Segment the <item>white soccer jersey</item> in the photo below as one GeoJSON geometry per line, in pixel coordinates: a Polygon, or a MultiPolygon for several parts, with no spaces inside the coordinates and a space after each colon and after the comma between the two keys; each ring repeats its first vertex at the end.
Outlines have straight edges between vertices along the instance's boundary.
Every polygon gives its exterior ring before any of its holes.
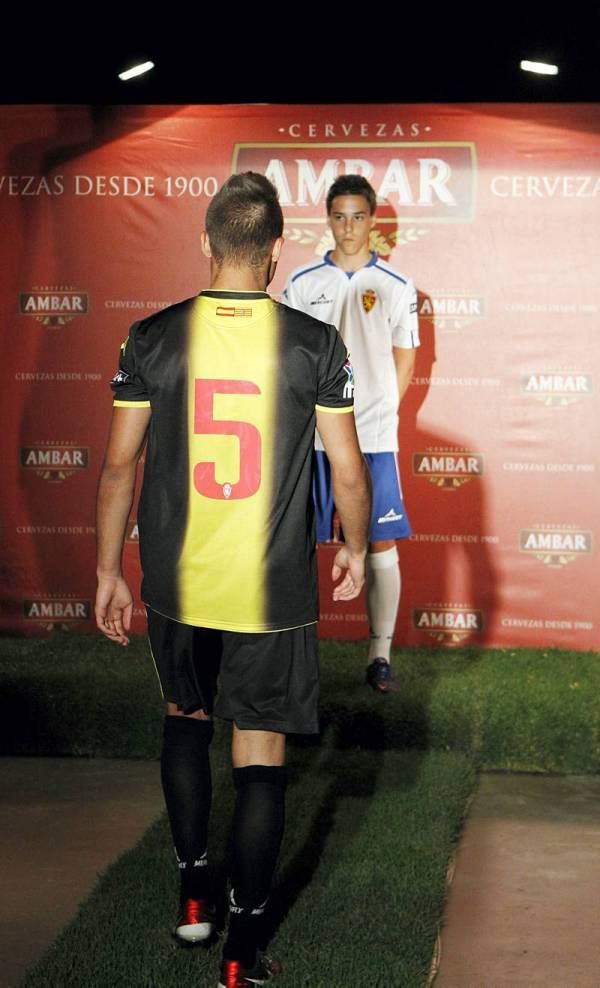
{"type": "MultiPolygon", "coordinates": [[[[283,302],[337,327],[348,349],[355,374],[354,408],[360,447],[363,452],[397,451],[398,411],[399,398],[392,346],[411,350],[419,345],[416,291],[412,280],[399,272],[373,252],[367,265],[354,272],[345,272],[332,261],[329,251],[321,261],[313,262],[296,269],[289,277],[282,298],[283,302]]],[[[317,433],[316,448],[324,449],[317,433]]]]}

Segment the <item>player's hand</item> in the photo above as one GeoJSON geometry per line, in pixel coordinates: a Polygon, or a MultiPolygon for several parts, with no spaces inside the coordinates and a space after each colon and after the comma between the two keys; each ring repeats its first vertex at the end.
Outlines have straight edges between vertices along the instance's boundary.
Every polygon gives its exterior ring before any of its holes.
{"type": "Polygon", "coordinates": [[[332,569],[332,579],[334,583],[339,580],[345,570],[345,577],[333,588],[333,601],[346,601],[356,598],[360,593],[365,581],[365,569],[366,551],[359,554],[353,553],[344,544],[336,554],[332,569]]]}
{"type": "Polygon", "coordinates": [[[97,626],[102,633],[113,642],[123,645],[129,644],[129,638],[126,632],[130,629],[133,610],[133,597],[127,584],[122,577],[99,577],[95,606],[95,613],[97,626]]]}

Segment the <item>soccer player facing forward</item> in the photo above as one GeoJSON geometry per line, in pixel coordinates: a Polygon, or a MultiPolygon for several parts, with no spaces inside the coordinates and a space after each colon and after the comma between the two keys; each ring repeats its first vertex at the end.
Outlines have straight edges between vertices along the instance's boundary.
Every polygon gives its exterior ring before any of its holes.
{"type": "Polygon", "coordinates": [[[357,441],[347,351],[336,329],[274,301],[266,292],[282,248],[283,217],[274,186],[263,176],[251,172],[231,177],[210,203],[201,245],[211,264],[211,288],[134,324],[122,349],[119,369],[112,383],[115,396],[112,424],[98,492],[98,584],[95,615],[99,629],[112,641],[126,646],[134,601],[121,572],[122,546],[134,492],[137,463],[146,440],[145,470],[138,515],[143,580],[142,596],[147,608],[149,640],[167,707],[161,761],[162,782],[181,878],[181,903],[174,935],[183,942],[208,942],[214,931],[214,896],[207,865],[207,828],[211,801],[210,746],[213,714],[232,722],[232,755],[235,802],[229,924],[219,980],[220,988],[242,988],[269,980],[279,966],[261,952],[264,910],[283,833],[286,734],[317,732],[318,669],[316,639],[318,607],[311,483],[315,422],[331,461],[335,495],[347,538],[333,564],[334,600],[352,600],[363,586],[370,502],[369,481],[357,441]]]}
{"type": "MultiPolygon", "coordinates": [[[[360,446],[372,475],[373,499],[367,562],[367,608],[370,636],[366,682],[376,690],[387,692],[391,678],[390,650],[400,601],[401,577],[396,540],[409,537],[411,530],[403,500],[398,465],[398,407],[412,377],[419,338],[416,293],[412,280],[392,267],[369,248],[369,237],[376,220],[376,193],[367,180],[360,175],[342,175],[331,185],[326,198],[327,217],[336,246],[319,262],[312,261],[295,270],[289,277],[282,298],[285,303],[337,326],[347,346],[355,373],[355,416],[360,446]]],[[[332,489],[330,464],[321,437],[317,436],[315,499],[317,506],[317,542],[325,542],[338,539],[335,510],[338,506],[332,489]]]]}

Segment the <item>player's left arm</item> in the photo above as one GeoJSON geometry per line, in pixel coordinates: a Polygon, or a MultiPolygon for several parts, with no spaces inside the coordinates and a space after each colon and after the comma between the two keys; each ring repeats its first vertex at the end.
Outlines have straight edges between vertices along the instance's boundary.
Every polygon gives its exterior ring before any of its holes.
{"type": "Polygon", "coordinates": [[[399,403],[401,402],[413,376],[416,358],[416,348],[420,344],[417,308],[417,295],[415,286],[412,280],[408,279],[400,292],[395,309],[392,331],[392,348],[397,380],[399,403]]]}
{"type": "Polygon", "coordinates": [[[133,609],[133,596],[121,573],[121,558],[126,527],[134,496],[137,466],[144,444],[151,413],[150,406],[142,407],[114,407],[109,437],[98,488],[97,507],[97,576],[98,582],[95,609],[97,627],[111,640],[125,646],[129,640],[126,633],[130,628],[133,609]]]}

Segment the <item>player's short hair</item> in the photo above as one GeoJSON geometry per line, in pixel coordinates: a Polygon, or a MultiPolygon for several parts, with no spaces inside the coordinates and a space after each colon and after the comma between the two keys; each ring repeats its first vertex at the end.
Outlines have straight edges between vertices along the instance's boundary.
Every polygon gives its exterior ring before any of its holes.
{"type": "Polygon", "coordinates": [[[356,174],[346,174],[338,177],[333,183],[329,189],[326,200],[326,207],[328,215],[331,211],[333,201],[337,196],[348,195],[363,196],[368,200],[370,214],[372,215],[376,212],[377,202],[376,194],[373,188],[367,180],[363,176],[356,174]]]}
{"type": "Polygon", "coordinates": [[[249,264],[256,267],[262,267],[268,259],[273,243],[283,233],[283,216],[276,188],[263,174],[248,172],[232,175],[211,201],[206,214],[205,224],[212,256],[219,265],[226,261],[234,265],[249,264]]]}

